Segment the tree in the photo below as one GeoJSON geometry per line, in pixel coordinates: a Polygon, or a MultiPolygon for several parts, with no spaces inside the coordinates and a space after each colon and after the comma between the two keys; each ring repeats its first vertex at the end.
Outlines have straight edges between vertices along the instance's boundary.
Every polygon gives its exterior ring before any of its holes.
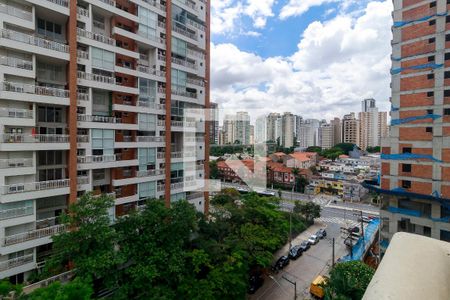
{"type": "Polygon", "coordinates": [[[292,172],[294,176],[294,190],[297,192],[304,193],[305,189],[305,188],[308,184],[308,180],[303,176],[300,176],[300,172],[298,168],[294,168],[293,167],[292,172]]]}
{"type": "Polygon", "coordinates": [[[70,206],[68,214],[63,214],[61,218],[62,222],[68,224],[70,230],[59,235],[53,237],[53,254],[46,267],[49,270],[63,271],[58,269],[62,266],[66,266],[73,265],[77,276],[89,281],[100,278],[111,280],[113,285],[114,280],[114,273],[110,271],[122,263],[117,251],[115,251],[115,247],[118,243],[118,236],[109,218],[108,209],[114,206],[114,200],[110,197],[103,195],[99,197],[95,197],[88,193],[81,197],[78,201],[70,206]]]}
{"type": "Polygon", "coordinates": [[[295,204],[294,208],[294,212],[303,215],[308,222],[313,222],[315,218],[319,218],[321,213],[321,206],[312,202],[304,202],[296,201],[295,204]]]}
{"type": "Polygon", "coordinates": [[[51,284],[49,286],[37,289],[28,295],[24,296],[18,299],[31,300],[87,300],[91,299],[93,292],[92,284],[84,281],[77,277],[72,281],[66,284],[62,284],[58,281],[51,284]]]}
{"type": "Polygon", "coordinates": [[[282,190],[280,189],[278,189],[277,194],[278,192],[278,196],[281,200],[282,196],[282,190]]]}
{"type": "Polygon", "coordinates": [[[326,299],[362,299],[366,289],[370,282],[375,272],[374,270],[362,262],[358,261],[349,261],[351,262],[337,263],[330,273],[330,278],[326,284],[325,291],[326,299]]]}
{"type": "Polygon", "coordinates": [[[220,174],[218,173],[220,173],[217,165],[217,161],[211,161],[209,162],[210,172],[210,179],[218,179],[220,174]]]}
{"type": "Polygon", "coordinates": [[[321,147],[317,146],[311,146],[307,148],[306,151],[307,152],[312,152],[321,153],[322,149],[321,147]]]}
{"type": "Polygon", "coordinates": [[[0,298],[8,296],[13,291],[16,296],[21,294],[22,290],[22,286],[20,285],[13,285],[8,279],[4,279],[0,281],[0,298]]]}
{"type": "Polygon", "coordinates": [[[354,150],[355,144],[347,143],[339,143],[334,146],[334,148],[338,148],[342,150],[344,153],[344,154],[348,155],[350,151],[354,150]]]}
{"type": "Polygon", "coordinates": [[[369,153],[379,153],[381,151],[381,147],[379,146],[374,147],[368,146],[370,147],[367,147],[366,151],[369,153]]]}

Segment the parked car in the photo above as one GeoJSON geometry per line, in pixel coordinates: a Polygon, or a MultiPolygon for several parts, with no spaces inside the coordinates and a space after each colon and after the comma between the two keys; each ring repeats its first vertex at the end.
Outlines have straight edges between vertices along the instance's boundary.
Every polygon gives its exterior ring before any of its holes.
{"type": "Polygon", "coordinates": [[[351,233],[359,233],[360,229],[358,226],[356,226],[352,228],[349,230],[351,233]]]}
{"type": "Polygon", "coordinates": [[[278,271],[283,269],[284,267],[288,265],[290,261],[289,257],[284,255],[285,256],[281,256],[276,262],[272,269],[274,270],[272,271],[278,272],[278,271]]]}
{"type": "Polygon", "coordinates": [[[303,251],[302,250],[300,246],[301,245],[298,245],[294,246],[294,247],[290,249],[289,253],[289,257],[290,259],[294,259],[294,260],[301,256],[303,251]]]}
{"type": "Polygon", "coordinates": [[[300,247],[302,251],[303,252],[307,251],[310,247],[310,243],[307,241],[303,241],[300,245],[300,247]]]}
{"type": "Polygon", "coordinates": [[[264,278],[260,275],[262,274],[255,274],[250,276],[249,281],[248,292],[249,294],[253,294],[262,286],[264,282],[264,278]]]}
{"type": "Polygon", "coordinates": [[[319,229],[316,233],[317,236],[321,239],[322,239],[327,236],[326,230],[324,229],[319,229]]]}
{"type": "Polygon", "coordinates": [[[313,245],[317,244],[319,241],[319,237],[316,235],[311,235],[309,239],[308,238],[308,242],[309,242],[313,245]]]}

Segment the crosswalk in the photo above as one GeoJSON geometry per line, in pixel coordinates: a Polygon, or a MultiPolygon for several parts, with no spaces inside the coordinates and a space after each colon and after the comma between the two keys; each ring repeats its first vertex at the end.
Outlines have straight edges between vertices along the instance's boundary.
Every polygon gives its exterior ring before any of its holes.
{"type": "Polygon", "coordinates": [[[328,205],[331,200],[325,198],[317,197],[313,199],[312,202],[321,206],[325,206],[328,205]]]}
{"type": "Polygon", "coordinates": [[[361,225],[360,224],[360,222],[353,220],[345,219],[341,217],[321,217],[317,219],[314,219],[319,222],[327,223],[336,224],[347,227],[352,227],[361,225]]]}

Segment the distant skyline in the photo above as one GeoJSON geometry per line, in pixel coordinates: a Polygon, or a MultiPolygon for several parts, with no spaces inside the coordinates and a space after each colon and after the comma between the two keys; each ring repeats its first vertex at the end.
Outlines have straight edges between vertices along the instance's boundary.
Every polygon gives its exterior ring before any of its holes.
{"type": "Polygon", "coordinates": [[[309,118],[325,119],[329,120],[336,116],[340,117],[352,111],[359,112],[363,98],[376,98],[379,109],[387,112],[390,108],[390,87],[391,21],[392,1],[341,0],[224,0],[212,2],[212,49],[211,67],[212,99],[226,109],[240,110],[261,109],[264,113],[288,111],[309,118]]]}

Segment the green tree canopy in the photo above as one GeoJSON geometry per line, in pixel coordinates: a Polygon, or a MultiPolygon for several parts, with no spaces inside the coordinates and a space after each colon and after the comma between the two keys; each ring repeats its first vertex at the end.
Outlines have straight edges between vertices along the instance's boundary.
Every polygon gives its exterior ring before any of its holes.
{"type": "Polygon", "coordinates": [[[314,218],[319,218],[321,213],[321,206],[312,202],[306,202],[296,201],[295,204],[294,208],[294,212],[303,215],[308,222],[313,222],[314,218]]]}
{"type": "Polygon", "coordinates": [[[330,273],[330,277],[325,288],[326,299],[346,299],[357,300],[362,299],[363,295],[373,276],[375,271],[361,261],[349,261],[351,262],[337,263],[330,273]]]}

